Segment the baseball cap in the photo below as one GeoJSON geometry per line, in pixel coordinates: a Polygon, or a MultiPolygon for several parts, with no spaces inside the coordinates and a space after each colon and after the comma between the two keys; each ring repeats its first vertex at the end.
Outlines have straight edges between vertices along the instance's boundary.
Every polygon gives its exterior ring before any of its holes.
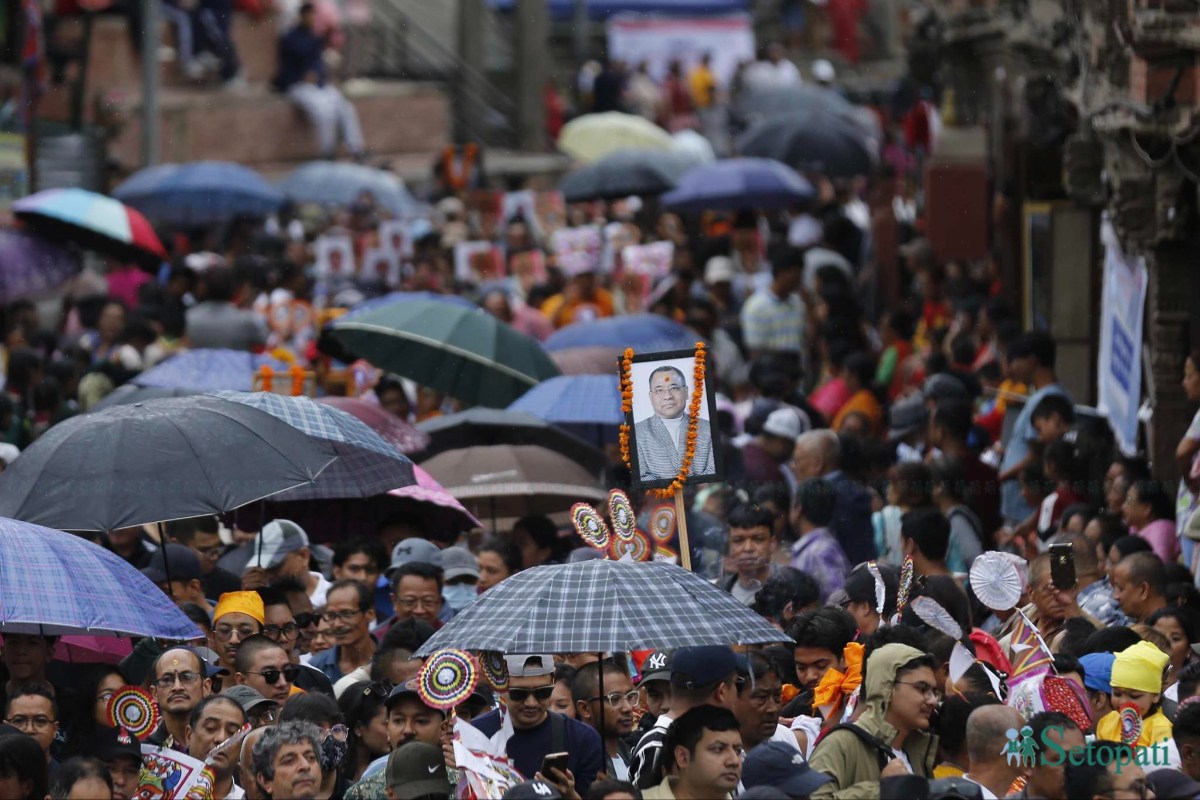
{"type": "Polygon", "coordinates": [[[1090,653],[1081,657],[1079,661],[1084,670],[1085,677],[1084,684],[1087,689],[1093,691],[1101,691],[1107,694],[1111,694],[1111,674],[1113,665],[1115,661],[1115,654],[1108,652],[1100,652],[1098,653],[1090,653]]]}
{"type": "Polygon", "coordinates": [[[799,415],[793,408],[783,407],[771,412],[767,417],[762,427],[762,433],[793,441],[799,437],[803,431],[799,415]]]}
{"type": "Polygon", "coordinates": [[[250,544],[252,554],[246,565],[244,572],[256,567],[269,570],[280,566],[288,555],[309,546],[309,540],[306,533],[297,523],[284,519],[277,519],[266,524],[250,544]]]}
{"type": "Polygon", "coordinates": [[[555,667],[553,655],[549,654],[520,654],[516,655],[506,655],[505,659],[508,672],[511,677],[539,677],[553,674],[555,667]]]}
{"type": "Polygon", "coordinates": [[[456,546],[448,548],[440,552],[441,564],[444,570],[444,580],[448,582],[457,578],[469,576],[479,580],[478,562],[475,555],[465,548],[456,546]]]}
{"type": "Polygon", "coordinates": [[[728,256],[718,255],[710,258],[706,263],[704,271],[704,284],[711,284],[730,281],[734,278],[736,272],[733,260],[728,256]]]}
{"type": "Polygon", "coordinates": [[[224,690],[221,694],[232,699],[240,705],[248,716],[253,710],[262,705],[277,706],[277,702],[264,696],[252,687],[245,685],[235,685],[224,690]]]}
{"type": "Polygon", "coordinates": [[[746,755],[742,772],[742,782],[745,787],[768,786],[779,789],[791,797],[808,797],[819,787],[833,779],[829,775],[812,769],[799,750],[785,743],[769,741],[754,748],[746,755]]]}
{"type": "Polygon", "coordinates": [[[439,567],[443,567],[443,551],[430,541],[422,538],[410,538],[399,541],[393,548],[391,556],[391,564],[386,572],[389,577],[398,567],[411,562],[422,562],[432,564],[439,567]]]}
{"type": "Polygon", "coordinates": [[[125,756],[136,759],[139,763],[143,760],[140,741],[129,730],[122,726],[112,728],[98,726],[92,735],[97,739],[93,749],[93,755],[103,761],[125,756]]]}
{"type": "Polygon", "coordinates": [[[555,800],[562,797],[561,793],[551,784],[545,781],[536,779],[521,783],[511,787],[501,796],[502,800],[555,800]]]}
{"type": "Polygon", "coordinates": [[[674,651],[671,663],[671,674],[672,684],[691,689],[695,689],[714,685],[726,679],[737,670],[738,662],[732,648],[725,646],[697,646],[680,648],[674,651]]]}
{"type": "Polygon", "coordinates": [[[965,398],[969,395],[967,389],[963,382],[947,374],[934,374],[927,379],[923,387],[923,395],[926,400],[938,400],[954,398],[965,398]]]}
{"type": "Polygon", "coordinates": [[[388,758],[386,769],[386,785],[397,800],[412,800],[426,796],[447,796],[454,791],[449,781],[441,748],[419,741],[412,741],[394,750],[388,758]]]}
{"type": "Polygon", "coordinates": [[[890,410],[888,437],[891,441],[902,439],[924,428],[928,419],[928,411],[924,403],[924,398],[917,395],[896,402],[890,410]]]}
{"type": "Polygon", "coordinates": [[[410,696],[415,697],[424,702],[419,691],[419,678],[412,678],[407,681],[393,687],[385,701],[385,707],[390,710],[399,699],[410,696]]]}
{"type": "Polygon", "coordinates": [[[170,542],[151,555],[148,565],[140,571],[155,584],[162,584],[167,582],[168,571],[172,580],[185,582],[202,578],[200,562],[194,550],[184,545],[170,542]]]}
{"type": "Polygon", "coordinates": [[[670,651],[664,650],[656,650],[649,654],[643,662],[641,667],[642,675],[640,683],[658,680],[670,680],[672,676],[672,663],[670,651]]]}
{"type": "Polygon", "coordinates": [[[1200,784],[1191,778],[1185,773],[1177,769],[1163,768],[1146,773],[1145,779],[1147,784],[1157,798],[1195,798],[1200,795],[1200,784]]]}

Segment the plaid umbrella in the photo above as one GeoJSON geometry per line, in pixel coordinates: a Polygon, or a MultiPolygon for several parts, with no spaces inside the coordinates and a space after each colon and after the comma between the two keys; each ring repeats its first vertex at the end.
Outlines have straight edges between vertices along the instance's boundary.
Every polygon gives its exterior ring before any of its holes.
{"type": "Polygon", "coordinates": [[[205,392],[227,390],[247,392],[251,390],[255,373],[264,363],[279,373],[287,373],[288,365],[269,356],[225,349],[198,349],[179,353],[135,377],[131,382],[138,386],[183,389],[205,392]]]}
{"type": "Polygon", "coordinates": [[[330,406],[317,403],[306,397],[286,397],[266,392],[245,393],[224,391],[215,393],[218,397],[262,410],[314,438],[331,442],[339,458],[323,471],[315,482],[294,488],[275,496],[273,500],[335,499],[368,497],[415,484],[412,461],[353,416],[330,406]]]}
{"type": "Polygon", "coordinates": [[[147,578],[119,556],[83,538],[49,528],[0,517],[0,632],[51,635],[76,634],[127,635],[179,640],[198,638],[204,634],[180,609],[147,578]]]}
{"type": "Polygon", "coordinates": [[[416,654],[421,657],[446,647],[514,653],[565,653],[671,649],[686,646],[750,644],[789,642],[788,638],[726,592],[697,575],[665,561],[629,562],[593,560],[578,563],[544,566],[522,571],[488,590],[427,641],[416,654]]]}

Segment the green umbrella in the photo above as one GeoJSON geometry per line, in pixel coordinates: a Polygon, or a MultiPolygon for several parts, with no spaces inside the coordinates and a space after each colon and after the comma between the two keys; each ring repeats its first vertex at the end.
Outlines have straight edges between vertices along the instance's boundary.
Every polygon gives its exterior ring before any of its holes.
{"type": "Polygon", "coordinates": [[[385,370],[404,376],[470,404],[503,409],[542,380],[559,375],[559,370],[536,341],[483,311],[438,301],[415,300],[408,302],[391,304],[354,318],[333,323],[332,336],[350,352],[385,370]]]}

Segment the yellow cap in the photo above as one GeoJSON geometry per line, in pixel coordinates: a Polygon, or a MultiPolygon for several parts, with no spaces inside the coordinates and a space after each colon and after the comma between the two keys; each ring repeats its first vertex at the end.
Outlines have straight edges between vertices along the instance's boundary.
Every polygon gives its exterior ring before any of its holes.
{"type": "Polygon", "coordinates": [[[214,623],[228,613],[239,612],[250,616],[261,624],[265,624],[265,610],[261,596],[255,591],[237,591],[221,594],[212,619],[214,623]]]}
{"type": "Polygon", "coordinates": [[[1162,689],[1163,672],[1171,658],[1152,643],[1142,641],[1116,654],[1112,669],[1110,683],[1112,687],[1150,693],[1160,693],[1162,689]]]}

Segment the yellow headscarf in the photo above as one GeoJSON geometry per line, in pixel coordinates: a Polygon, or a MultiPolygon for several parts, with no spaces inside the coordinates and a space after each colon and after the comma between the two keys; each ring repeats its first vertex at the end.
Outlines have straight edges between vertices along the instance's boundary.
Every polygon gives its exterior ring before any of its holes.
{"type": "Polygon", "coordinates": [[[213,620],[214,624],[223,616],[229,613],[239,612],[250,616],[261,624],[265,624],[265,608],[261,597],[256,591],[237,591],[222,594],[214,611],[213,620]]]}
{"type": "Polygon", "coordinates": [[[1162,687],[1163,671],[1171,658],[1156,646],[1146,641],[1142,641],[1116,654],[1111,673],[1110,685],[1114,687],[1149,693],[1161,693],[1162,687]]]}

